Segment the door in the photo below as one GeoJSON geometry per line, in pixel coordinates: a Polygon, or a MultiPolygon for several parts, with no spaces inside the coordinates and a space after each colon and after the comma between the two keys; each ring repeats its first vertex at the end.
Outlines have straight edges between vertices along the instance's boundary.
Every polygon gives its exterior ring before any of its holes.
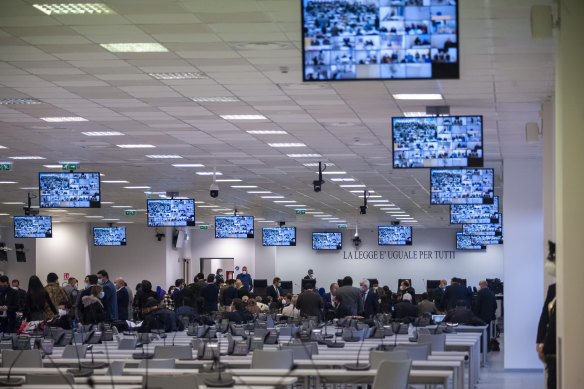
{"type": "Polygon", "coordinates": [[[200,258],[200,268],[205,277],[209,274],[216,274],[216,270],[220,268],[223,269],[224,279],[228,279],[224,276],[230,271],[232,275],[234,271],[234,258],[200,258]]]}

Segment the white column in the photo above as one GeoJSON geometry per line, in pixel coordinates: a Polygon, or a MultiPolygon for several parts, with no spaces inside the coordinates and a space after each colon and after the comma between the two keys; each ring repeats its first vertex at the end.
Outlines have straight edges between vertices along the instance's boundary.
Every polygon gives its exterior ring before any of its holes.
{"type": "Polygon", "coordinates": [[[505,306],[504,329],[505,345],[504,360],[505,369],[539,369],[543,367],[537,357],[536,348],[536,340],[537,324],[543,302],[543,222],[542,199],[542,159],[504,159],[504,193],[503,202],[504,248],[504,302],[505,306]]]}
{"type": "MultiPolygon", "coordinates": [[[[554,100],[548,100],[543,103],[541,112],[542,124],[543,166],[543,202],[544,236],[543,243],[544,255],[547,255],[547,248],[549,240],[556,242],[555,190],[556,192],[555,171],[555,131],[554,100]]],[[[550,277],[544,273],[544,297],[550,284],[555,282],[555,278],[550,277]]]]}

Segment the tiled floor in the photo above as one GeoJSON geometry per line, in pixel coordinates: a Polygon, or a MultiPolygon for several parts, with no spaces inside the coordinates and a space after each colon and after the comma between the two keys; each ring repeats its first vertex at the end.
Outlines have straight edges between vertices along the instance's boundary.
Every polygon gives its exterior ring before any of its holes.
{"type": "MultiPolygon", "coordinates": [[[[475,389],[545,389],[545,381],[543,371],[539,372],[504,372],[504,334],[501,334],[501,337],[497,339],[500,341],[501,351],[497,352],[489,352],[487,356],[487,367],[481,369],[480,378],[480,382],[475,389]]],[[[527,353],[535,350],[526,350],[527,353]]]]}

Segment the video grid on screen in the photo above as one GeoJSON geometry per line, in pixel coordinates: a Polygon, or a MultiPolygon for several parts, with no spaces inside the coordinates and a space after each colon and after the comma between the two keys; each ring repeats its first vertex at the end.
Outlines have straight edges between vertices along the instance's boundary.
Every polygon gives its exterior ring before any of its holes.
{"type": "Polygon", "coordinates": [[[262,242],[263,246],[296,246],[296,227],[263,227],[262,230],[262,242]]]}
{"type": "Polygon", "coordinates": [[[215,238],[254,238],[254,216],[215,216],[215,238]]]}
{"type": "Polygon", "coordinates": [[[312,248],[315,250],[335,250],[342,249],[342,232],[312,232],[312,248]]]}
{"type": "Polygon", "coordinates": [[[495,196],[493,204],[454,204],[450,205],[450,224],[463,224],[486,223],[498,223],[500,219],[498,204],[498,196],[495,196]]]}
{"type": "Polygon", "coordinates": [[[456,232],[456,246],[457,250],[482,250],[486,249],[486,245],[481,242],[477,236],[465,235],[461,232],[456,232]]]}
{"type": "Polygon", "coordinates": [[[441,116],[439,117],[394,117],[392,121],[393,153],[393,168],[463,167],[483,167],[482,116],[441,116]]]}
{"type": "Polygon", "coordinates": [[[412,226],[378,226],[378,245],[412,245],[412,226]]]}
{"type": "Polygon", "coordinates": [[[501,237],[503,236],[502,215],[498,213],[498,222],[494,223],[482,224],[484,223],[476,224],[463,224],[463,234],[467,235],[486,236],[492,236],[501,237]]]}
{"type": "Polygon", "coordinates": [[[52,238],[52,218],[49,216],[14,216],[14,238],[52,238]]]}
{"type": "Polygon", "coordinates": [[[157,199],[153,200],[147,200],[147,209],[148,215],[147,219],[149,227],[176,226],[195,226],[195,207],[193,199],[157,199]]]}
{"type": "Polygon", "coordinates": [[[459,51],[457,1],[453,0],[302,0],[304,64],[304,81],[342,80],[353,79],[443,79],[459,78],[459,51]]]}
{"type": "Polygon", "coordinates": [[[430,203],[433,205],[450,204],[492,204],[494,195],[493,169],[485,169],[481,168],[475,169],[462,168],[460,169],[431,169],[430,174],[431,199],[430,203]]]}
{"type": "Polygon", "coordinates": [[[97,246],[126,246],[126,227],[93,227],[94,245],[97,246]]]}
{"type": "Polygon", "coordinates": [[[100,175],[96,172],[89,173],[73,172],[60,172],[58,173],[39,173],[39,185],[40,199],[39,203],[41,208],[100,208],[100,175]]]}

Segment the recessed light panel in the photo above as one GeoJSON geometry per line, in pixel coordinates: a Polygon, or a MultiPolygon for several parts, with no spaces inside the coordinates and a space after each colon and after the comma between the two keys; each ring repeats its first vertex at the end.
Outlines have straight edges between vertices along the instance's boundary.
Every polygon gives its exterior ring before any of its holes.
{"type": "Polygon", "coordinates": [[[117,147],[122,148],[155,148],[156,146],[149,144],[118,144],[117,147]]]}
{"type": "Polygon", "coordinates": [[[187,163],[183,164],[172,164],[173,167],[203,167],[206,166],[202,164],[198,164],[192,163],[193,164],[187,163]]]}
{"type": "Polygon", "coordinates": [[[287,154],[288,157],[293,158],[319,158],[323,156],[319,154],[318,154],[287,154]]]}
{"type": "Polygon", "coordinates": [[[48,15],[64,15],[101,14],[115,14],[115,12],[106,5],[102,3],[68,3],[64,4],[33,4],[33,7],[48,15]]]}
{"type": "Polygon", "coordinates": [[[240,100],[236,97],[232,96],[225,96],[221,97],[196,97],[190,98],[195,102],[236,102],[240,100]]]}
{"type": "Polygon", "coordinates": [[[178,155],[146,155],[147,158],[154,159],[182,159],[182,156],[178,155]]]}
{"type": "Polygon", "coordinates": [[[394,94],[393,97],[397,100],[442,100],[442,95],[440,94],[394,94]]]}
{"type": "Polygon", "coordinates": [[[159,80],[176,80],[197,79],[204,79],[208,78],[204,73],[196,72],[172,72],[168,73],[147,73],[152,77],[159,80]]]}
{"type": "Polygon", "coordinates": [[[39,119],[48,122],[81,122],[88,121],[88,120],[82,117],[44,117],[39,119]]]}
{"type": "Polygon", "coordinates": [[[250,130],[246,131],[248,134],[257,135],[282,135],[287,134],[287,132],[283,130],[250,130]]]}
{"type": "Polygon", "coordinates": [[[168,49],[158,43],[107,43],[99,45],[111,52],[133,52],[137,53],[146,52],[168,52],[168,49]]]}
{"type": "Polygon", "coordinates": [[[220,115],[222,119],[229,120],[263,120],[267,119],[266,117],[262,115],[257,115],[251,114],[249,115],[220,115]]]}
{"type": "Polygon", "coordinates": [[[14,157],[9,157],[10,159],[19,160],[42,160],[46,159],[46,158],[39,156],[12,156],[14,157]]]}
{"type": "Polygon", "coordinates": [[[122,136],[126,134],[120,132],[114,131],[94,131],[92,132],[82,132],[83,135],[88,136],[93,136],[97,137],[102,136],[122,136]]]}
{"type": "Polygon", "coordinates": [[[197,175],[207,176],[218,175],[216,176],[220,176],[223,174],[220,172],[196,172],[197,175]]]}
{"type": "Polygon", "coordinates": [[[306,144],[302,143],[269,143],[267,144],[271,147],[277,148],[296,147],[306,147],[306,144]]]}
{"type": "Polygon", "coordinates": [[[43,102],[41,101],[36,99],[30,98],[0,98],[0,105],[5,105],[26,104],[40,104],[43,102]]]}

